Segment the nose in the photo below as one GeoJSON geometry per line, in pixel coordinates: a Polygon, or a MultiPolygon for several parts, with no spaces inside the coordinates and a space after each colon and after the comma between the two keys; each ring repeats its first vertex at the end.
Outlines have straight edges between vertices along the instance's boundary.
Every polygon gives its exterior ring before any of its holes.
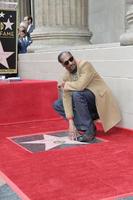
{"type": "Polygon", "coordinates": [[[74,62],[69,60],[69,65],[72,65],[73,63],[74,62]]]}
{"type": "Polygon", "coordinates": [[[69,60],[69,63],[73,63],[74,62],[69,60]]]}

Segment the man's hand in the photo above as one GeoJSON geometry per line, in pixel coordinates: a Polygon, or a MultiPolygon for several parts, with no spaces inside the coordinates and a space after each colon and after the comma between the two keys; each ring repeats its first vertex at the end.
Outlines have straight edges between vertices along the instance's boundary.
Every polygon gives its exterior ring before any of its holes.
{"type": "Polygon", "coordinates": [[[72,140],[77,140],[77,134],[78,132],[74,124],[74,123],[73,119],[69,119],[69,138],[72,140]]]}
{"type": "Polygon", "coordinates": [[[62,86],[61,84],[62,88],[64,88],[65,82],[62,82],[62,86]]]}

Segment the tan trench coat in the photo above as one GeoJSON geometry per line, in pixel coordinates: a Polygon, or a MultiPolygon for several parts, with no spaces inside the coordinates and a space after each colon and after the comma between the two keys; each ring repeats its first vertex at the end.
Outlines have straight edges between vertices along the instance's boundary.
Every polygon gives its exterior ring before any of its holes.
{"type": "Polygon", "coordinates": [[[63,103],[65,111],[67,118],[71,117],[73,116],[72,101],[72,91],[81,91],[85,89],[89,89],[90,90],[95,94],[97,110],[105,132],[107,131],[117,124],[121,119],[120,111],[118,107],[117,103],[111,92],[110,88],[108,87],[104,81],[89,62],[85,61],[79,61],[77,65],[77,77],[78,77],[76,81],[74,81],[72,75],[67,71],[63,79],[66,82],[64,88],[63,99],[63,103]]]}

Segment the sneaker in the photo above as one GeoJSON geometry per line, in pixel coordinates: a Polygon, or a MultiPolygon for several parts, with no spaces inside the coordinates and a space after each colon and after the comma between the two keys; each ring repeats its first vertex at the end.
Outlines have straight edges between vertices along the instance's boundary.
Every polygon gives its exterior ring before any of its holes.
{"type": "Polygon", "coordinates": [[[82,142],[89,142],[90,143],[94,141],[96,134],[96,126],[94,132],[95,133],[90,133],[90,131],[88,130],[84,132],[84,134],[78,137],[77,136],[77,141],[82,142]]]}

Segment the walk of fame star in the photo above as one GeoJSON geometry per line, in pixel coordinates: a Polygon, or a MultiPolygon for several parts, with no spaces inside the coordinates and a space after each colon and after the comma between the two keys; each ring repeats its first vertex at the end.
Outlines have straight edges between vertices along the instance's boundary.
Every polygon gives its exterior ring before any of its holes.
{"type": "Polygon", "coordinates": [[[8,64],[6,59],[11,56],[14,52],[4,52],[4,49],[3,49],[1,41],[0,42],[0,64],[1,64],[7,68],[9,68],[8,64]]]}
{"type": "Polygon", "coordinates": [[[16,137],[12,137],[11,140],[12,141],[19,145],[21,147],[33,153],[38,152],[48,151],[51,150],[60,149],[77,146],[89,145],[90,144],[102,142],[102,140],[96,138],[92,143],[78,142],[79,141],[70,140],[67,132],[54,132],[56,133],[48,134],[41,133],[39,134],[29,135],[16,137]]]}
{"type": "Polygon", "coordinates": [[[11,26],[15,23],[11,23],[9,17],[7,21],[8,22],[2,22],[6,25],[5,30],[8,29],[12,30],[12,27],[11,26]]]}
{"type": "MultiPolygon", "coordinates": [[[[63,144],[69,145],[70,144],[74,144],[81,145],[81,143],[81,142],[76,141],[74,140],[70,140],[68,136],[60,137],[49,135],[45,135],[47,134],[43,135],[44,139],[33,141],[21,142],[21,144],[45,144],[45,151],[52,149],[55,147],[59,146],[63,144]]],[[[88,144],[84,142],[85,143],[82,143],[83,144],[88,144]]]]}

